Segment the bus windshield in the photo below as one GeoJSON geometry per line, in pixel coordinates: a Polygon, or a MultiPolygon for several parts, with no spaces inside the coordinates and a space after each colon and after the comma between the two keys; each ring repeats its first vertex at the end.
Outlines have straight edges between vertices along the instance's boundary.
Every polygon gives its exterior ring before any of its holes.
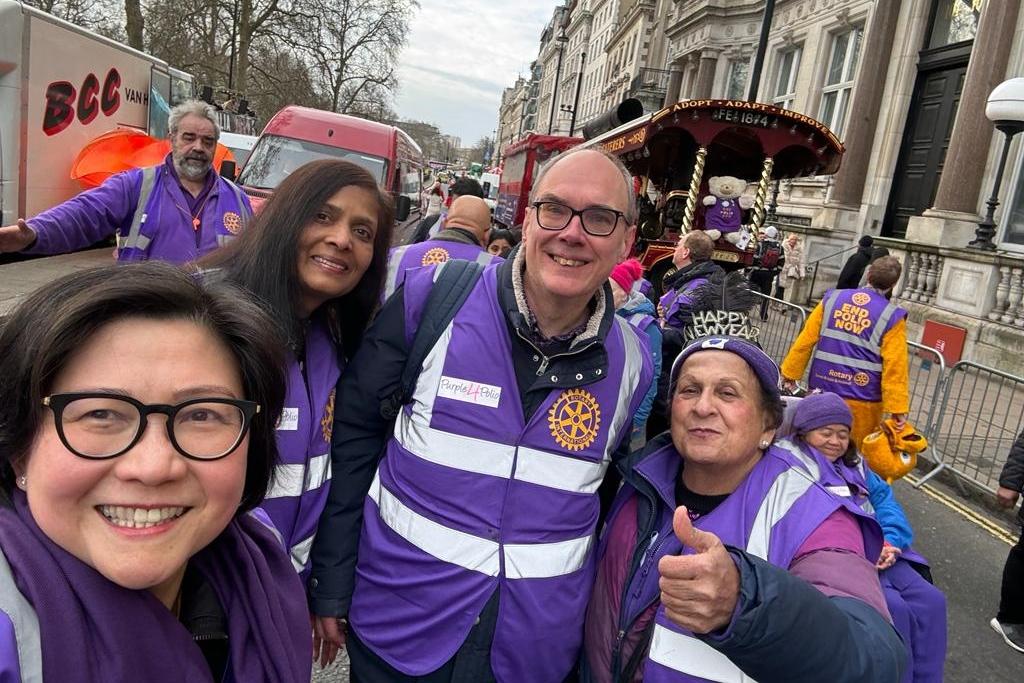
{"type": "Polygon", "coordinates": [[[241,185],[262,189],[274,189],[292,172],[303,164],[320,159],[344,159],[359,164],[368,170],[382,185],[386,177],[387,163],[383,158],[338,147],[328,146],[313,142],[272,135],[264,135],[259,140],[246,163],[238,181],[241,185]]]}

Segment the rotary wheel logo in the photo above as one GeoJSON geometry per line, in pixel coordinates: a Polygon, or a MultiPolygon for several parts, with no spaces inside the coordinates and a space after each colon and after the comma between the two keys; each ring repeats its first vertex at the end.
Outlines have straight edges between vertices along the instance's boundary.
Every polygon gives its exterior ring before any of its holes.
{"type": "Polygon", "coordinates": [[[331,439],[334,419],[335,393],[336,390],[332,389],[325,407],[324,414],[320,422],[323,438],[325,442],[330,443],[331,439]]]}
{"type": "Polygon", "coordinates": [[[863,306],[869,303],[871,299],[869,295],[862,292],[858,292],[852,296],[852,302],[859,306],[863,306]]]}
{"type": "Polygon", "coordinates": [[[571,451],[579,451],[591,445],[597,437],[600,423],[600,408],[593,395],[582,389],[570,389],[563,392],[550,409],[548,418],[551,434],[559,445],[571,451]]]}
{"type": "Polygon", "coordinates": [[[234,212],[228,211],[223,214],[223,223],[226,230],[233,235],[238,234],[242,227],[242,221],[240,215],[234,212]]]}
{"type": "Polygon", "coordinates": [[[870,380],[869,376],[863,372],[859,372],[854,375],[853,380],[855,384],[862,387],[867,385],[870,380]]]}
{"type": "Polygon", "coordinates": [[[421,263],[424,266],[440,264],[446,262],[450,257],[449,253],[444,248],[436,247],[430,249],[424,253],[421,263]]]}

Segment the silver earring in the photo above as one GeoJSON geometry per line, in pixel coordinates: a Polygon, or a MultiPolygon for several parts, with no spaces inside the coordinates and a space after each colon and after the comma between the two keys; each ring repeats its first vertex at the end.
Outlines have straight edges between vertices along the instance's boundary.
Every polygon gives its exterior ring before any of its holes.
{"type": "Polygon", "coordinates": [[[22,475],[17,478],[17,485],[20,489],[25,490],[27,483],[27,477],[24,475],[22,475]]]}
{"type": "Polygon", "coordinates": [[[767,449],[771,445],[769,441],[767,440],[762,440],[760,443],[760,447],[762,450],[767,449]]]}

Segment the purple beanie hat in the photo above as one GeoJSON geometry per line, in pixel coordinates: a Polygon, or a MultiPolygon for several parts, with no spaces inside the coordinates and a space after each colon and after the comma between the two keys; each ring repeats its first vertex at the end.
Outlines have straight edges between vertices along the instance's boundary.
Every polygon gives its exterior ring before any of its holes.
{"type": "Polygon", "coordinates": [[[799,401],[795,410],[792,424],[795,432],[802,433],[828,425],[837,424],[852,428],[852,412],[845,402],[837,395],[833,393],[821,393],[808,395],[799,401]]]}
{"type": "Polygon", "coordinates": [[[699,351],[712,350],[718,350],[729,351],[743,358],[754,372],[763,388],[768,394],[776,398],[780,396],[779,386],[780,373],[777,365],[765,352],[751,342],[735,337],[709,337],[696,340],[684,348],[676,358],[672,366],[671,375],[671,380],[674,384],[683,363],[689,356],[699,351]]]}

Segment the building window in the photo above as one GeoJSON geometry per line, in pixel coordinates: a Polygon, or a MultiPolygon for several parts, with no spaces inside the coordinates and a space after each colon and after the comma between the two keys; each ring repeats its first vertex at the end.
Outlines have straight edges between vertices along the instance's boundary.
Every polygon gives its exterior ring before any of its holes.
{"type": "Polygon", "coordinates": [[[842,137],[843,130],[851,96],[862,37],[862,28],[858,27],[834,35],[823,88],[818,119],[835,133],[837,137],[842,137]]]}
{"type": "Polygon", "coordinates": [[[1019,155],[1015,180],[1013,187],[1013,194],[1008,202],[1002,219],[1005,224],[1001,242],[1002,246],[1014,251],[1024,251],[1024,156],[1019,155]]]}
{"type": "Polygon", "coordinates": [[[976,35],[984,0],[936,0],[933,21],[929,35],[928,48],[934,48],[965,41],[972,40],[976,35]]]}
{"type": "Polygon", "coordinates": [[[729,61],[728,74],[726,90],[726,98],[732,100],[741,100],[746,98],[746,88],[748,72],[748,60],[744,59],[734,59],[729,61]]]}
{"type": "Polygon", "coordinates": [[[793,109],[795,98],[797,77],[802,52],[802,48],[798,47],[779,53],[773,101],[775,105],[785,109],[793,109]]]}

